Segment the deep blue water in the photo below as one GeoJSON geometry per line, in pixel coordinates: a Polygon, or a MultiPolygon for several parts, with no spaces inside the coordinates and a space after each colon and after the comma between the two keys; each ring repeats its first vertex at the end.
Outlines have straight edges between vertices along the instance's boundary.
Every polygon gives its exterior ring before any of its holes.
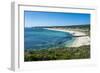
{"type": "Polygon", "coordinates": [[[45,49],[52,48],[63,47],[65,44],[66,43],[74,38],[73,37],[71,34],[64,32],[57,31],[45,29],[43,28],[24,28],[24,48],[27,49],[45,49]]]}

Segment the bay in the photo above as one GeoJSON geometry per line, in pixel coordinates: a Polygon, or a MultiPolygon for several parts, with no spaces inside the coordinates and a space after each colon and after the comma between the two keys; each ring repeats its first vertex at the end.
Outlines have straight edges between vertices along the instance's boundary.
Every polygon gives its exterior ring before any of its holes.
{"type": "Polygon", "coordinates": [[[38,28],[32,27],[34,28],[24,28],[24,49],[30,49],[28,50],[37,49],[45,49],[56,48],[60,48],[65,47],[65,45],[69,44],[69,41],[72,41],[74,37],[73,36],[72,34],[66,32],[58,31],[50,30],[43,28],[38,28]]]}

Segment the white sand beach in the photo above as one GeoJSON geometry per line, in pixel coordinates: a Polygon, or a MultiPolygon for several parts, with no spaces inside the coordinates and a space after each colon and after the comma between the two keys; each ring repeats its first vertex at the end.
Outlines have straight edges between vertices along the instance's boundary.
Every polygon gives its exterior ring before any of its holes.
{"type": "Polygon", "coordinates": [[[73,43],[67,47],[78,47],[84,45],[89,45],[90,43],[90,37],[88,36],[83,32],[72,30],[59,28],[47,28],[45,29],[58,31],[68,32],[74,36],[76,36],[75,41],[73,41],[73,43]],[[77,38],[77,36],[78,36],[78,37],[77,38]]]}

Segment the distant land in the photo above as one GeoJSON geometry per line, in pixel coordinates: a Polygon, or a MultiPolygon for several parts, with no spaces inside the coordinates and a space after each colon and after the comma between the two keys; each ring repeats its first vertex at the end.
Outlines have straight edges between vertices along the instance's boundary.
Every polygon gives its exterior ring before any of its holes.
{"type": "MultiPolygon", "coordinates": [[[[71,27],[69,28],[74,27],[89,27],[91,25],[89,24],[86,24],[82,25],[70,25],[66,26],[68,25],[62,26],[41,26],[29,27],[30,28],[39,28],[37,27],[44,28],[49,28],[47,27],[51,28],[55,28],[53,27],[57,28],[61,27],[65,28],[66,27],[71,27]]],[[[26,26],[26,28],[27,28],[27,27],[26,26]]]]}

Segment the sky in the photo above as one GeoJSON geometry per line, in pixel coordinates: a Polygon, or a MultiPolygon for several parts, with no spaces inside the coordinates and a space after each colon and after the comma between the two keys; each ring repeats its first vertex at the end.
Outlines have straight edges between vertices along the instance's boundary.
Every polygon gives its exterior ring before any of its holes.
{"type": "Polygon", "coordinates": [[[34,11],[24,11],[24,17],[25,27],[30,27],[45,26],[63,26],[78,25],[83,25],[90,24],[90,14],[76,13],[66,13],[62,12],[64,13],[60,12],[40,12],[36,11],[38,12],[34,11]]]}

